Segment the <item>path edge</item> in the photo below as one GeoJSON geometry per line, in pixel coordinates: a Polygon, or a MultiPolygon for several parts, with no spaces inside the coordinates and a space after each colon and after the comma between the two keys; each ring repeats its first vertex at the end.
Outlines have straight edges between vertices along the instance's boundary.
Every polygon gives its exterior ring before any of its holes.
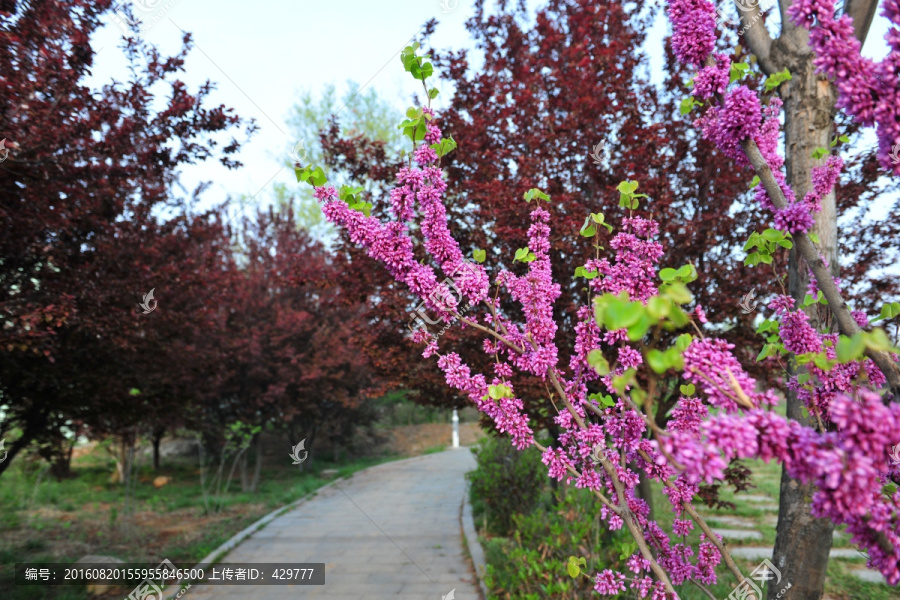
{"type": "MultiPolygon", "coordinates": [[[[222,544],[193,566],[192,568],[205,567],[216,563],[218,558],[232,550],[262,527],[281,515],[290,511],[315,496],[320,492],[340,482],[345,481],[348,477],[338,477],[292,502],[272,511],[236,534],[222,544]]],[[[161,600],[174,600],[182,591],[183,579],[167,587],[161,593],[161,600]]],[[[419,455],[395,460],[391,460],[368,467],[351,473],[349,477],[373,469],[392,463],[408,461],[412,462],[422,459],[425,455],[419,455]]],[[[468,484],[464,500],[468,505],[468,484]]],[[[471,507],[469,507],[470,518],[474,532],[474,522],[471,518],[471,507]]],[[[484,586],[479,576],[479,581],[484,591],[484,586]]],[[[477,550],[481,550],[480,544],[477,550]]],[[[486,594],[483,600],[487,600],[486,594]]]]}
{"type": "Polygon", "coordinates": [[[483,579],[483,574],[486,568],[486,562],[483,549],[479,541],[475,526],[472,507],[469,494],[470,488],[467,482],[462,504],[461,517],[461,523],[464,536],[468,549],[469,555],[473,565],[474,571],[482,596],[482,600],[488,600],[488,591],[483,579]]]}
{"type": "MultiPolygon", "coordinates": [[[[320,492],[347,478],[340,477],[321,486],[292,502],[274,510],[248,526],[223,543],[191,568],[193,569],[206,567],[215,563],[219,557],[232,550],[262,527],[283,514],[292,510],[301,504],[309,500],[320,492]]],[[[184,579],[165,588],[161,596],[162,599],[173,600],[181,591],[184,579]]]]}

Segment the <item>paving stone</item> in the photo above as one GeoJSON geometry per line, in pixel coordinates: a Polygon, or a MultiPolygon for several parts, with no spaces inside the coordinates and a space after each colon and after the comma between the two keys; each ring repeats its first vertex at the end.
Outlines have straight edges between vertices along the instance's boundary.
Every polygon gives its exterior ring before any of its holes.
{"type": "Polygon", "coordinates": [[[858,550],[850,548],[834,548],[830,550],[830,558],[865,558],[858,550]]]}
{"type": "Polygon", "coordinates": [[[733,557],[751,560],[761,560],[765,558],[772,558],[773,548],[769,547],[758,547],[742,546],[740,547],[733,547],[729,548],[729,551],[733,557]]]}
{"type": "Polygon", "coordinates": [[[864,581],[875,583],[886,583],[885,579],[881,573],[875,570],[869,569],[851,569],[849,572],[856,577],[864,581]]]}
{"type": "Polygon", "coordinates": [[[759,531],[752,530],[724,529],[713,528],[712,531],[725,539],[734,539],[738,540],[751,539],[762,539],[763,537],[759,531]]]}
{"type": "Polygon", "coordinates": [[[732,527],[744,528],[751,529],[755,527],[756,523],[754,519],[727,515],[710,515],[705,517],[704,517],[706,521],[720,524],[732,527]]]}
{"type": "Polygon", "coordinates": [[[192,600],[279,600],[312,598],[334,600],[441,598],[454,588],[456,600],[475,600],[479,598],[478,586],[465,557],[458,513],[465,489],[464,474],[475,467],[474,457],[467,449],[459,449],[375,466],[322,491],[290,512],[275,519],[219,560],[234,563],[287,562],[326,562],[326,584],[322,586],[191,586],[189,593],[192,600]]]}
{"type": "Polygon", "coordinates": [[[771,502],[775,499],[767,495],[752,495],[737,494],[735,496],[735,500],[743,500],[748,502],[759,503],[766,503],[771,502]]]}
{"type": "MultiPolygon", "coordinates": [[[[769,547],[761,547],[742,546],[738,547],[733,547],[729,549],[733,556],[752,560],[756,559],[771,558],[773,549],[769,547]]],[[[864,558],[856,549],[834,548],[830,552],[830,558],[834,559],[864,558]]]]}

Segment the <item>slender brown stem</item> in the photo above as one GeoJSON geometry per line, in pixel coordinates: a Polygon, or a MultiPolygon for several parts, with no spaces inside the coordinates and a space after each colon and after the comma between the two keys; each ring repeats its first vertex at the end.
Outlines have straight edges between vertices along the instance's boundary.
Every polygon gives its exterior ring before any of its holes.
{"type": "Polygon", "coordinates": [[[476,322],[456,314],[456,315],[461,321],[474,328],[484,332],[494,337],[516,352],[521,354],[524,353],[524,349],[514,344],[498,333],[476,322]]]}
{"type": "Polygon", "coordinates": [[[695,584],[707,597],[713,600],[718,600],[705,586],[694,580],[690,581],[695,584]]]}
{"type": "MultiPolygon", "coordinates": [[[[698,525],[712,543],[716,546],[727,566],[734,576],[740,581],[744,578],[740,570],[734,562],[730,554],[723,543],[718,536],[713,533],[711,529],[702,517],[696,510],[691,503],[681,503],[684,509],[698,525]]],[[[637,451],[643,459],[652,465],[651,457],[642,450],[637,451]]],[[[675,490],[675,485],[667,479],[662,481],[665,486],[675,490]]]]}
{"type": "MultiPolygon", "coordinates": [[[[622,510],[601,492],[597,490],[594,490],[594,494],[601,500],[601,502],[616,514],[621,516],[622,510]]],[[[569,464],[567,464],[567,470],[577,477],[581,476],[580,472],[569,464]]],[[[541,452],[544,452],[548,449],[535,441],[534,444],[541,452]]]]}

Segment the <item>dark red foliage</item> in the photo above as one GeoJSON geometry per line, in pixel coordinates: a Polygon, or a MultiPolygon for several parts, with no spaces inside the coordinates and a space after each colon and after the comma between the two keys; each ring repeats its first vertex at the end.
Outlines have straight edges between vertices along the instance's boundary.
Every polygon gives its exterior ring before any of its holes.
{"type": "Polygon", "coordinates": [[[264,215],[233,233],[216,210],[204,215],[190,215],[175,185],[179,166],[213,158],[236,168],[233,156],[240,144],[231,136],[255,129],[223,106],[207,108],[210,83],[193,92],[178,79],[191,44],[187,35],[179,55],[165,58],[152,47],[131,38],[122,44],[133,71],[131,81],[93,90],[84,84],[95,56],[88,40],[111,2],[36,0],[0,6],[9,12],[0,23],[0,136],[10,152],[0,164],[0,439],[12,432],[0,473],[24,447],[34,443],[49,460],[64,448],[73,431],[93,437],[149,435],[185,425],[206,431],[242,419],[250,423],[321,422],[352,411],[371,385],[365,359],[352,345],[367,332],[357,315],[337,306],[334,269],[325,250],[294,229],[292,213],[264,215]],[[155,296],[147,313],[138,305],[152,289],[155,296]]]}
{"type": "MultiPolygon", "coordinates": [[[[735,268],[731,258],[748,234],[746,225],[759,222],[752,210],[744,209],[729,216],[729,208],[744,196],[750,182],[708,144],[697,141],[691,126],[673,113],[672,94],[658,91],[641,75],[643,59],[634,52],[643,39],[621,4],[555,0],[538,13],[535,27],[524,27],[526,16],[504,2],[496,15],[485,15],[479,2],[469,27],[486,59],[483,69],[472,73],[466,52],[439,54],[437,73],[453,82],[456,92],[449,108],[438,113],[441,129],[458,141],[459,149],[444,160],[449,184],[447,196],[454,234],[465,250],[487,249],[490,267],[511,267],[514,250],[525,245],[529,205],[520,200],[527,189],[538,186],[553,197],[553,270],[567,287],[557,305],[557,318],[561,325],[560,349],[571,348],[575,306],[584,301],[583,282],[572,275],[594,253],[589,241],[578,233],[589,212],[604,212],[608,222],[618,223],[627,213],[618,207],[617,183],[634,178],[650,199],[643,207],[661,222],[664,245],[670,250],[662,265],[678,267],[692,261],[702,275],[692,288],[713,321],[748,322],[737,310],[741,296],[764,281],[766,274],[735,268]],[[601,143],[599,166],[588,155],[601,143]]],[[[425,399],[447,399],[438,369],[413,358],[418,352],[401,341],[407,305],[401,292],[391,295],[382,288],[387,280],[369,273],[376,269],[363,260],[350,277],[359,290],[378,289],[379,310],[371,316],[384,326],[383,337],[394,339],[392,364],[399,379],[417,389],[426,390],[425,399]]],[[[356,178],[388,182],[374,143],[360,138],[334,140],[334,129],[322,136],[334,166],[356,178]]],[[[475,366],[485,360],[478,347],[465,346],[464,359],[475,366]]],[[[546,398],[543,384],[534,379],[522,397],[546,398]]],[[[738,327],[731,336],[746,346],[747,329],[738,327]]],[[[455,347],[456,327],[445,334],[447,347],[455,347]]],[[[546,407],[533,406],[533,412],[546,413],[546,407]]]]}
{"type": "MultiPolygon", "coordinates": [[[[533,22],[519,5],[501,1],[496,14],[487,14],[480,0],[468,25],[485,65],[473,72],[467,51],[435,53],[436,75],[452,82],[455,93],[448,108],[438,111],[439,127],[458,142],[458,149],[443,159],[448,184],[447,201],[453,232],[465,251],[485,248],[491,269],[511,268],[514,251],[525,244],[530,206],[521,200],[524,192],[537,186],[551,195],[553,271],[565,287],[555,310],[561,333],[558,345],[563,353],[572,347],[574,310],[585,298],[583,282],[572,275],[594,251],[579,231],[589,212],[603,212],[608,223],[619,224],[628,211],[618,207],[617,184],[626,179],[638,180],[641,192],[650,195],[640,206],[661,224],[665,268],[694,263],[700,277],[690,288],[719,333],[736,345],[736,353],[754,375],[767,381],[776,371],[754,362],[762,341],[753,330],[754,313],[742,314],[738,303],[751,291],[761,300],[781,291],[771,271],[743,266],[743,245],[750,233],[768,227],[768,219],[753,201],[749,188],[752,173],[736,169],[731,161],[698,136],[688,117],[677,111],[688,75],[680,70],[666,46],[667,77],[660,89],[646,80],[647,58],[638,53],[646,30],[635,5],[574,0],[550,0],[533,22]],[[598,144],[599,165],[590,156],[598,144]]],[[[460,403],[445,387],[437,367],[418,358],[419,350],[403,337],[407,313],[413,306],[405,290],[396,290],[382,270],[345,243],[340,250],[351,261],[345,282],[356,300],[378,301],[370,315],[382,344],[390,344],[381,354],[381,367],[398,382],[421,391],[422,401],[460,403]]],[[[322,136],[330,165],[350,180],[375,183],[376,211],[383,210],[400,157],[385,156],[381,145],[361,137],[341,138],[335,125],[322,136]]],[[[457,349],[469,365],[483,365],[485,357],[457,326],[442,337],[441,347],[457,349]]],[[[516,381],[523,398],[547,398],[544,386],[538,381],[516,381]]],[[[871,190],[873,173],[865,173],[846,189],[871,190]]],[[[531,405],[532,415],[548,415],[544,402],[531,405]]],[[[662,425],[673,402],[665,402],[656,420],[662,425]]],[[[879,228],[882,240],[890,239],[884,223],[867,228],[879,228]]],[[[602,228],[602,245],[610,238],[602,228]]]]}
{"type": "Polygon", "coordinates": [[[197,430],[219,430],[234,420],[257,425],[274,424],[310,440],[322,425],[352,413],[368,396],[371,380],[366,358],[357,348],[367,337],[361,309],[337,300],[342,290],[334,285],[335,269],[322,245],[312,240],[304,230],[298,230],[290,204],[279,212],[258,213],[255,220],[245,219],[237,235],[243,249],[223,291],[227,296],[214,312],[214,325],[206,335],[208,350],[216,359],[207,374],[206,396],[191,425],[197,430]]]}

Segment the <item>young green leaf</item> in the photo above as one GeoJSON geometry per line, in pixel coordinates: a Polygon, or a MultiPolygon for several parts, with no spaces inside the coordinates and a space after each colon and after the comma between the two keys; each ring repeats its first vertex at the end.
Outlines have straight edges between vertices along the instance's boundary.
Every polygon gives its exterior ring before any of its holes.
{"type": "Polygon", "coordinates": [[[608,305],[604,314],[607,326],[611,330],[625,329],[637,324],[645,310],[643,304],[639,302],[632,302],[616,300],[608,305]]]}
{"type": "Polygon", "coordinates": [[[750,69],[750,65],[741,61],[740,63],[732,63],[730,69],[729,80],[730,78],[730,83],[734,83],[743,77],[746,72],[750,69]]]}
{"type": "Polygon", "coordinates": [[[786,67],[783,71],[772,74],[766,79],[765,86],[765,92],[771,92],[787,80],[793,79],[788,69],[786,67]]]}
{"type": "Polygon", "coordinates": [[[610,369],[608,362],[605,358],[600,350],[595,349],[588,352],[587,359],[588,363],[596,372],[602,376],[609,375],[610,369]]]}
{"type": "Polygon", "coordinates": [[[514,261],[526,262],[533,262],[536,258],[535,256],[527,247],[523,248],[517,249],[514,257],[514,261]]]}
{"type": "Polygon", "coordinates": [[[439,158],[444,156],[453,150],[457,148],[457,144],[453,138],[450,138],[443,138],[438,142],[429,146],[438,154],[439,158]]]}
{"type": "Polygon", "coordinates": [[[498,400],[504,398],[512,398],[513,396],[512,390],[506,385],[501,384],[499,385],[489,385],[488,387],[489,397],[494,400],[498,400]]]}
{"type": "Polygon", "coordinates": [[[583,266],[578,266],[575,271],[575,277],[582,277],[589,280],[596,278],[598,276],[598,272],[595,270],[589,270],[583,266]]]}
{"type": "Polygon", "coordinates": [[[693,109],[695,107],[703,103],[697,101],[692,95],[687,97],[683,98],[680,104],[679,109],[680,114],[685,115],[689,114],[693,109]]]}
{"type": "Polygon", "coordinates": [[[543,192],[537,188],[533,188],[524,193],[524,197],[527,203],[536,198],[550,203],[550,196],[543,192]]]}

